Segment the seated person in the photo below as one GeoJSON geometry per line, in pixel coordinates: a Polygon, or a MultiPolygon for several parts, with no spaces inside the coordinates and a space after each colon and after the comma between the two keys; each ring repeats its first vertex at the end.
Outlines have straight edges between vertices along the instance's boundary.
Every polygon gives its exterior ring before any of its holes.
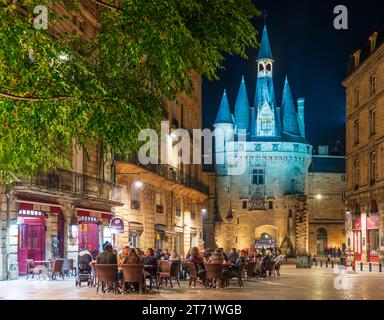
{"type": "Polygon", "coordinates": [[[117,266],[117,256],[114,252],[113,254],[113,248],[111,244],[106,244],[104,247],[104,251],[100,254],[98,255],[97,260],[97,264],[116,264],[117,266]]]}
{"type": "Polygon", "coordinates": [[[219,248],[218,248],[214,251],[213,255],[209,258],[208,263],[217,263],[222,264],[224,261],[223,255],[219,248]]]}
{"type": "Polygon", "coordinates": [[[236,248],[232,248],[231,251],[228,256],[229,262],[233,263],[232,264],[236,263],[237,259],[238,259],[239,255],[236,250],[236,248]]]}
{"type": "Polygon", "coordinates": [[[146,271],[152,275],[156,275],[157,270],[157,266],[158,264],[156,258],[155,260],[154,251],[152,248],[147,248],[145,254],[145,255],[143,258],[143,264],[148,267],[146,267],[146,271]]]}
{"type": "Polygon", "coordinates": [[[197,271],[198,276],[204,281],[205,281],[205,270],[203,257],[200,255],[199,250],[197,247],[193,247],[190,252],[190,256],[188,260],[193,263],[195,264],[197,271]]]}

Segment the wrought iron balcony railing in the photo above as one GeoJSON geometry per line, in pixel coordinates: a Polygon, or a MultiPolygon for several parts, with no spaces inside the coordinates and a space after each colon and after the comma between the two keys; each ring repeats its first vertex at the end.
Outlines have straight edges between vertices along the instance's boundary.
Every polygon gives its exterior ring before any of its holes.
{"type": "Polygon", "coordinates": [[[15,187],[28,187],[35,190],[44,190],[56,192],[65,192],[81,196],[108,201],[119,202],[123,202],[125,193],[125,186],[113,183],[94,177],[62,169],[57,169],[54,171],[38,171],[36,175],[30,179],[18,180],[16,183],[15,187]]]}
{"type": "Polygon", "coordinates": [[[137,156],[135,156],[130,158],[129,162],[133,163],[141,167],[162,177],[172,181],[176,183],[181,184],[189,188],[191,188],[201,192],[209,196],[209,186],[195,178],[168,164],[143,164],[139,162],[137,156]]]}

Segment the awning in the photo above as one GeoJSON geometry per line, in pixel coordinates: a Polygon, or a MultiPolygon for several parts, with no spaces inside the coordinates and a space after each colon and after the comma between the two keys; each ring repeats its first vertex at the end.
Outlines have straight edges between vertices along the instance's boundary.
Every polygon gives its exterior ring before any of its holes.
{"type": "Polygon", "coordinates": [[[76,207],[77,216],[87,217],[91,217],[100,219],[104,219],[108,220],[112,219],[113,215],[111,212],[106,211],[102,211],[95,209],[82,208],[78,207],[77,209],[76,207]]]}
{"type": "Polygon", "coordinates": [[[156,229],[154,230],[158,232],[165,233],[166,231],[166,226],[162,224],[155,224],[154,229],[156,229]]]}
{"type": "Polygon", "coordinates": [[[167,230],[164,232],[168,235],[170,235],[175,236],[176,234],[176,232],[171,230],[167,230]]]}
{"type": "Polygon", "coordinates": [[[21,211],[33,211],[46,213],[61,214],[62,212],[62,208],[60,204],[47,202],[43,202],[39,200],[36,201],[32,200],[16,199],[17,204],[18,202],[19,210],[19,215],[21,211]]]}
{"type": "Polygon", "coordinates": [[[129,232],[132,233],[130,232],[134,233],[134,232],[138,233],[142,233],[144,229],[143,224],[135,222],[130,222],[129,225],[129,232]]]}

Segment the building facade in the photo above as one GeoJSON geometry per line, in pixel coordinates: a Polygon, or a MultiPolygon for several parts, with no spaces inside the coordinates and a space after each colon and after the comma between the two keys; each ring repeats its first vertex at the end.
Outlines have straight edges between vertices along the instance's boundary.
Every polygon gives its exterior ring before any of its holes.
{"type": "Polygon", "coordinates": [[[343,83],[346,90],[346,136],[347,186],[346,195],[347,199],[346,212],[347,245],[355,254],[356,260],[377,262],[383,256],[384,250],[384,142],[384,128],[383,124],[384,112],[384,30],[382,29],[372,34],[365,46],[355,51],[350,60],[348,74],[343,83]]]}
{"type": "MultiPolygon", "coordinates": [[[[181,161],[181,151],[176,147],[177,140],[173,133],[178,129],[186,129],[192,142],[192,129],[201,129],[202,115],[201,77],[193,72],[191,76],[193,85],[191,94],[180,93],[175,101],[168,102],[164,111],[164,120],[169,124],[170,130],[167,138],[172,146],[165,163],[161,163],[160,158],[158,164],[141,164],[137,157],[133,157],[125,161],[119,161],[116,165],[116,178],[118,183],[127,186],[127,201],[125,205],[117,210],[117,214],[122,218],[126,227],[123,234],[116,235],[116,244],[120,247],[127,245],[144,249],[148,247],[166,249],[175,249],[180,255],[185,255],[191,247],[203,247],[203,216],[206,211],[206,201],[209,195],[209,189],[204,180],[201,164],[188,164],[181,161]]],[[[190,150],[191,155],[195,146],[191,143],[190,150]]]]}
{"type": "Polygon", "coordinates": [[[312,147],[305,137],[304,112],[304,98],[298,98],[296,108],[287,78],[284,85],[281,104],[276,102],[273,77],[274,65],[266,26],[264,28],[257,63],[257,81],[254,104],[250,106],[244,78],[242,79],[234,108],[234,114],[231,113],[226,91],[224,93],[215,123],[215,137],[217,216],[215,224],[215,243],[227,250],[231,248],[278,247],[291,254],[297,251],[308,251],[307,230],[303,233],[297,226],[296,220],[302,223],[307,215],[308,168],[312,157],[312,147]],[[236,173],[235,167],[243,169],[236,173]]]}
{"type": "Polygon", "coordinates": [[[328,146],[320,146],[317,154],[313,155],[308,177],[308,235],[309,251],[312,255],[323,256],[326,248],[333,248],[346,250],[345,224],[345,190],[346,184],[345,161],[345,157],[338,155],[330,155],[328,152],[328,146]]]}
{"type": "MultiPolygon", "coordinates": [[[[49,171],[38,170],[37,175],[29,179],[18,179],[9,187],[1,186],[1,223],[0,279],[14,279],[27,273],[27,258],[36,261],[43,261],[56,258],[77,259],[79,251],[87,249],[96,257],[104,242],[113,240],[109,225],[114,215],[115,206],[122,206],[125,199],[125,187],[113,183],[114,162],[110,153],[105,151],[102,143],[88,142],[85,149],[77,147],[74,140],[72,150],[68,156],[70,167],[66,169],[60,168],[49,171]]],[[[67,32],[71,33],[76,32],[82,39],[86,40],[94,36],[97,31],[97,7],[83,0],[80,12],[69,12],[65,10],[58,4],[54,4],[50,9],[60,15],[69,17],[65,23],[53,22],[49,24],[49,31],[53,37],[60,37],[67,32]]]]}

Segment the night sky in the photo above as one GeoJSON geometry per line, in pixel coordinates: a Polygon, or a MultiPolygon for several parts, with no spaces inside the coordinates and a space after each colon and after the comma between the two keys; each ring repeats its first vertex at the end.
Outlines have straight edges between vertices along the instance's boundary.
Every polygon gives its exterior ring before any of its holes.
{"type": "MultiPolygon", "coordinates": [[[[280,104],[285,76],[287,73],[294,100],[300,97],[305,97],[305,112],[306,134],[307,140],[315,146],[323,144],[327,144],[334,148],[338,139],[341,143],[338,149],[344,154],[345,142],[345,92],[341,83],[346,76],[348,60],[353,51],[361,47],[367,42],[370,35],[384,25],[384,0],[349,1],[317,0],[254,0],[255,4],[259,10],[267,12],[267,25],[274,61],[274,80],[277,103],[280,104]],[[336,16],[333,12],[334,7],[341,4],[348,8],[348,30],[336,30],[333,26],[333,21],[336,16]]],[[[232,112],[241,79],[241,74],[245,76],[250,104],[253,105],[256,82],[256,66],[257,50],[249,50],[248,61],[236,56],[227,56],[224,70],[219,73],[220,80],[212,82],[204,79],[203,86],[203,127],[212,128],[224,89],[226,88],[232,112]]],[[[264,18],[260,17],[253,22],[259,32],[259,43],[264,22],[264,18]]]]}

